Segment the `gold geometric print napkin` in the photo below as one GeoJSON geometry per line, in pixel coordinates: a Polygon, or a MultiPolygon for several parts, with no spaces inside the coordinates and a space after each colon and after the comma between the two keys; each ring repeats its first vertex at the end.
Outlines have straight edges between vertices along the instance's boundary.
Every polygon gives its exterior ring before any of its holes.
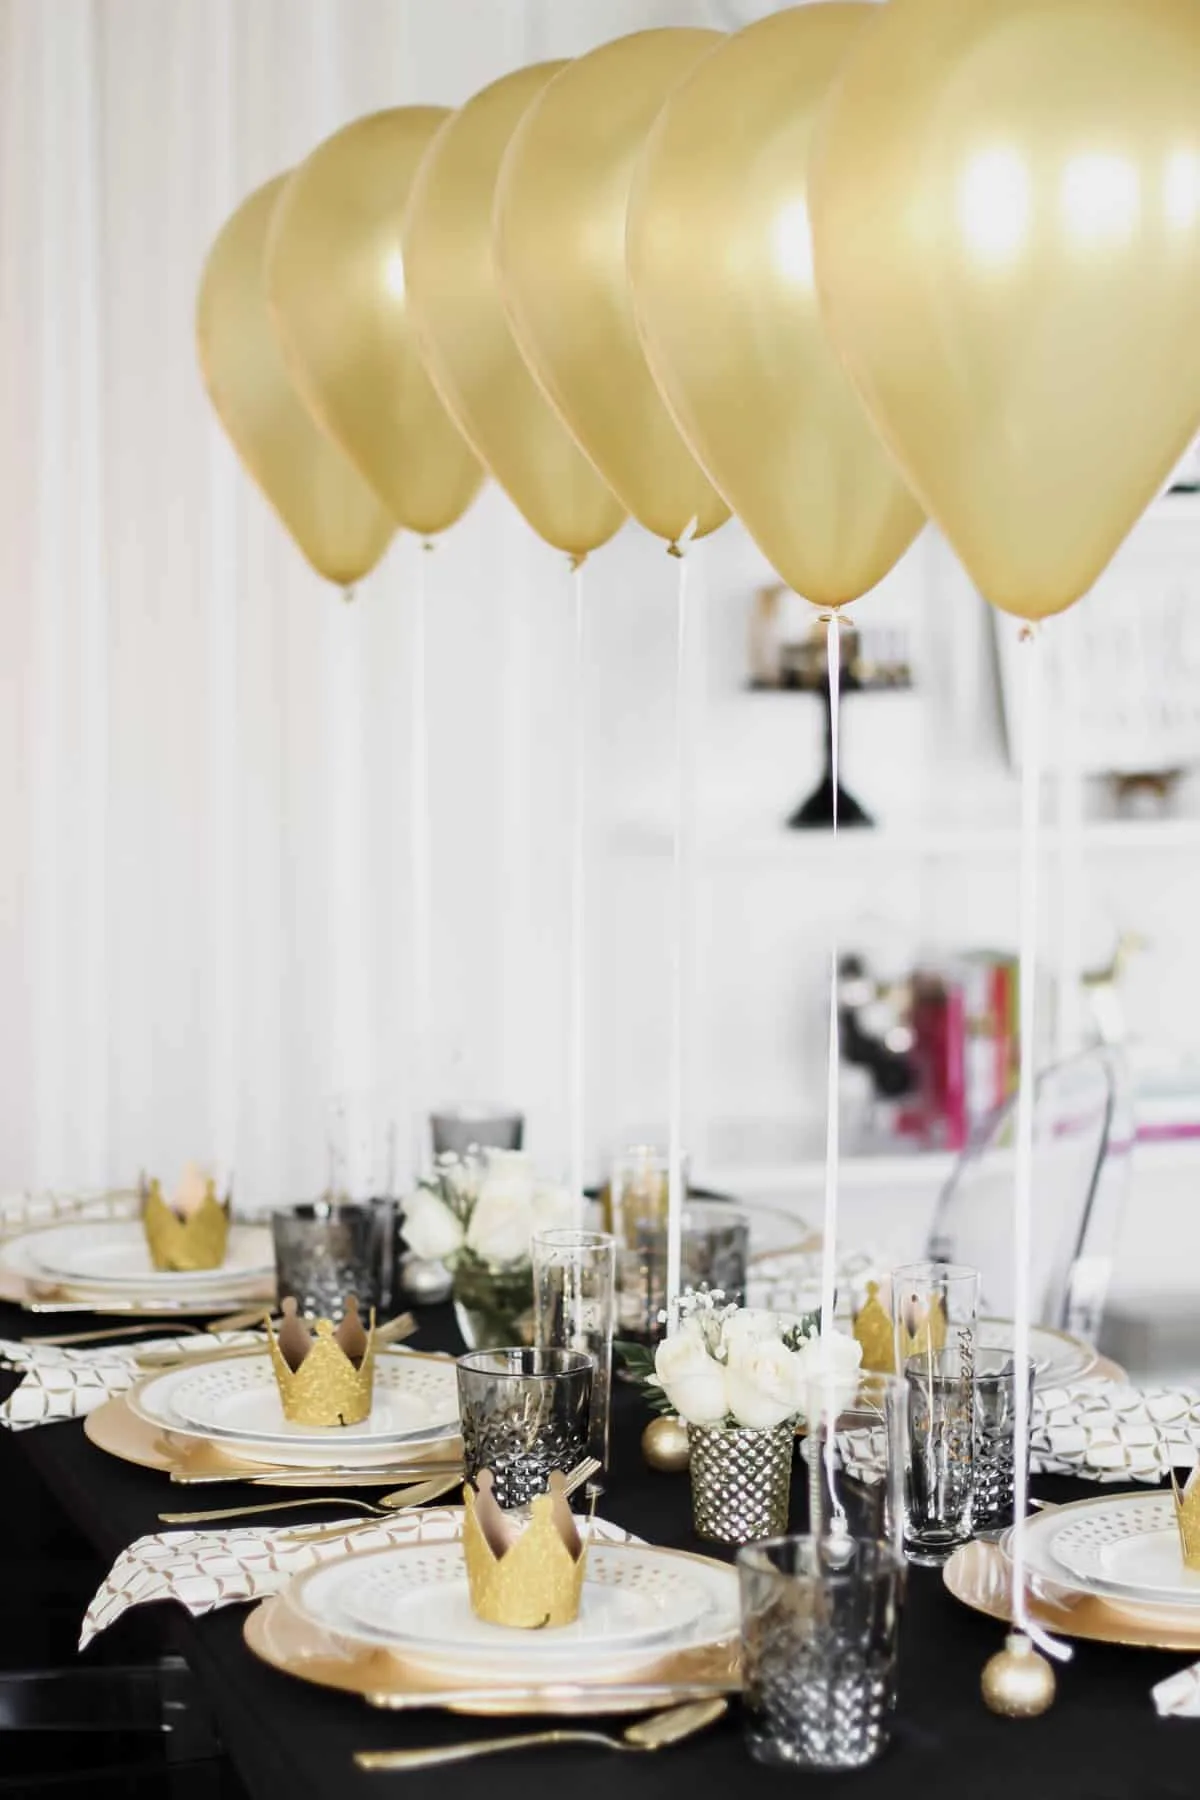
{"type": "Polygon", "coordinates": [[[65,1348],[0,1340],[0,1367],[24,1372],[24,1380],[0,1407],[0,1424],[14,1431],[61,1420],[80,1418],[104,1402],[125,1391],[147,1373],[135,1360],[149,1351],[169,1351],[187,1355],[213,1355],[218,1349],[247,1347],[266,1342],[259,1330],[221,1333],[201,1333],[139,1340],[135,1345],[79,1349],[65,1348]]]}

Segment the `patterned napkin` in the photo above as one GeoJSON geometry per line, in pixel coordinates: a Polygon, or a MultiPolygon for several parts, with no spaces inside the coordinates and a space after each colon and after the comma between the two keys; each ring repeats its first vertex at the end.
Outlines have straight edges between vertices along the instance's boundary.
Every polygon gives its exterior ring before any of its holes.
{"type": "Polygon", "coordinates": [[[1193,1718],[1200,1717],[1200,1663],[1197,1663],[1158,1683],[1150,1691],[1157,1712],[1164,1717],[1193,1718]]]}
{"type": "Polygon", "coordinates": [[[0,1367],[24,1372],[24,1379],[0,1408],[0,1424],[14,1430],[83,1416],[143,1378],[147,1372],[135,1359],[148,1352],[177,1352],[183,1355],[210,1356],[218,1350],[250,1347],[265,1341],[258,1330],[149,1338],[131,1344],[79,1349],[0,1340],[0,1367]]]}
{"type": "Polygon", "coordinates": [[[1157,1484],[1175,1468],[1192,1469],[1200,1452],[1200,1391],[1185,1389],[1142,1389],[1097,1379],[1066,1387],[1043,1390],[1035,1395],[1031,1443],[1033,1471],[1043,1474],[1063,1475],[1106,1483],[1137,1481],[1157,1484]]]}
{"type": "MultiPolygon", "coordinates": [[[[168,1531],[140,1538],[121,1554],[86,1612],[79,1645],[80,1651],[133,1605],[173,1598],[196,1617],[222,1606],[253,1601],[278,1592],[295,1575],[322,1562],[342,1557],[350,1550],[359,1552],[402,1544],[455,1540],[461,1536],[462,1508],[441,1506],[397,1513],[393,1519],[336,1521],[347,1526],[347,1536],[313,1542],[303,1535],[305,1526],[168,1531]]],[[[596,1539],[617,1543],[642,1541],[618,1527],[596,1517],[590,1527],[596,1539]]],[[[308,1527],[327,1531],[330,1526],[308,1527]]]]}

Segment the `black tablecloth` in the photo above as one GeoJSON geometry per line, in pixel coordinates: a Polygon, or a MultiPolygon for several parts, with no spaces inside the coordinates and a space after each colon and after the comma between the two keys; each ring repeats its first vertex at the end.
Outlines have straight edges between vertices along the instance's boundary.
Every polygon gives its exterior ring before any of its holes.
{"type": "MultiPolygon", "coordinates": [[[[1156,1652],[1081,1644],[1060,1674],[1058,1702],[1043,1719],[1021,1722],[995,1719],[978,1696],[981,1665],[1002,1643],[1003,1627],[963,1608],[946,1593],[936,1572],[912,1570],[903,1625],[899,1714],[893,1748],[872,1768],[829,1779],[849,1797],[991,1800],[1021,1794],[1025,1800],[1195,1800],[1200,1793],[1200,1722],[1158,1720],[1148,1693],[1152,1684],[1190,1659],[1156,1652]]],[[[155,1612],[209,1694],[230,1756],[255,1800],[342,1800],[381,1793],[402,1780],[410,1800],[433,1800],[450,1783],[484,1780],[503,1797],[525,1795],[535,1783],[569,1782],[573,1800],[599,1800],[616,1782],[632,1796],[653,1794],[666,1780],[682,1791],[689,1783],[706,1793],[754,1788],[780,1794],[798,1778],[753,1766],[742,1749],[736,1715],[704,1737],[659,1756],[615,1758],[603,1750],[542,1751],[444,1771],[397,1776],[360,1774],[350,1759],[355,1749],[456,1741],[469,1734],[496,1735],[497,1723],[426,1714],[397,1718],[375,1712],[357,1698],[319,1689],[265,1668],[245,1649],[240,1636],[246,1608],[234,1606],[193,1621],[178,1607],[135,1608],[106,1637],[144,1631],[155,1612]]],[[[63,1423],[6,1436],[3,1455],[29,1458],[84,1535],[110,1560],[135,1537],[158,1529],[157,1512],[189,1505],[188,1490],[170,1486],[165,1476],[112,1460],[88,1443],[78,1423],[63,1423]]],[[[688,1477],[653,1474],[643,1465],[637,1440],[645,1417],[638,1395],[618,1383],[614,1406],[613,1467],[601,1512],[616,1523],[652,1541],[712,1552],[689,1535],[688,1477]]],[[[270,1499],[270,1493],[234,1483],[191,1490],[198,1508],[270,1499]]],[[[424,1314],[418,1348],[457,1348],[449,1313],[435,1309],[424,1314]]],[[[1062,1501],[1096,1491],[1075,1483],[1047,1481],[1035,1485],[1043,1497],[1062,1501]]],[[[29,1316],[0,1306],[0,1336],[30,1332],[29,1316]]]]}

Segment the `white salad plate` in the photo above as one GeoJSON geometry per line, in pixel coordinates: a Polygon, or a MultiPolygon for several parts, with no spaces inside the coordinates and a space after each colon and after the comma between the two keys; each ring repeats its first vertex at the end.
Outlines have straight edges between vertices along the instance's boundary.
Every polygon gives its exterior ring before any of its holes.
{"type": "Polygon", "coordinates": [[[66,1224],[23,1235],[23,1251],[40,1275],[74,1286],[106,1287],[136,1287],[138,1291],[172,1293],[262,1281],[272,1275],[274,1264],[271,1232],[262,1226],[230,1225],[225,1261],[215,1269],[193,1271],[162,1271],[154,1267],[140,1220],[66,1224]]]}
{"type": "Polygon", "coordinates": [[[312,1623],[348,1642],[387,1648],[422,1667],[478,1671],[482,1679],[503,1669],[506,1680],[578,1679],[645,1666],[664,1654],[724,1641],[739,1631],[737,1572],[725,1565],[652,1546],[591,1543],[579,1615],[570,1625],[530,1631],[489,1624],[471,1611],[461,1539],[440,1543],[402,1545],[326,1563],[297,1577],[285,1591],[288,1604],[312,1623]]]}
{"type": "Polygon", "coordinates": [[[290,1422],[285,1416],[269,1355],[225,1356],[156,1374],[129,1391],[126,1401],[138,1417],[178,1436],[199,1438],[237,1448],[246,1459],[308,1467],[324,1466],[333,1455],[344,1466],[375,1464],[386,1450],[408,1451],[457,1436],[459,1425],[456,1374],[453,1362],[397,1351],[377,1353],[372,1408],[368,1418],[356,1425],[322,1428],[290,1422]]]}
{"type": "Polygon", "coordinates": [[[1066,1523],[1053,1537],[1053,1556],[1068,1574],[1105,1594],[1117,1592],[1134,1599],[1200,1607],[1200,1572],[1185,1567],[1171,1493],[1127,1493],[1106,1500],[1066,1523]]]}

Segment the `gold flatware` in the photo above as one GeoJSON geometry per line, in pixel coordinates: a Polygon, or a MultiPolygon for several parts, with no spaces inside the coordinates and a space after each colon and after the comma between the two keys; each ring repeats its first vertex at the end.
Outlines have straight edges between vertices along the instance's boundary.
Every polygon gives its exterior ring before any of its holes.
{"type": "Polygon", "coordinates": [[[365,1771],[407,1771],[453,1764],[483,1756],[537,1747],[584,1744],[620,1752],[653,1752],[681,1742],[713,1724],[727,1712],[728,1703],[724,1696],[677,1705],[631,1725],[617,1738],[606,1733],[570,1728],[468,1742],[455,1745],[408,1750],[354,1753],[355,1765],[365,1771]]]}
{"type": "MultiPolygon", "coordinates": [[[[418,1492],[414,1487],[401,1496],[386,1496],[378,1503],[390,1511],[402,1510],[439,1497],[462,1483],[464,1474],[460,1468],[454,1476],[441,1482],[432,1481],[424,1485],[429,1491],[418,1492]]],[[[294,1527],[289,1535],[302,1537],[308,1542],[331,1541],[350,1532],[369,1528],[376,1522],[372,1518],[347,1527],[294,1527]]],[[[562,1491],[568,1497],[595,1474],[601,1465],[597,1459],[585,1458],[567,1474],[562,1491]]]]}
{"type": "MultiPolygon", "coordinates": [[[[351,1507],[376,1516],[386,1516],[415,1486],[424,1484],[419,1469],[415,1479],[391,1493],[381,1496],[378,1502],[369,1502],[342,1495],[312,1496],[297,1500],[217,1509],[181,1512],[160,1512],[157,1517],[162,1523],[176,1525],[203,1523],[312,1507],[351,1507]]],[[[462,1471],[454,1471],[454,1478],[458,1479],[462,1471]]]]}
{"type": "MultiPolygon", "coordinates": [[[[31,1346],[68,1347],[157,1333],[162,1334],[164,1329],[161,1321],[146,1321],[145,1323],[114,1326],[102,1329],[24,1337],[20,1341],[31,1346]]],[[[203,1336],[205,1332],[199,1327],[184,1322],[168,1327],[170,1333],[185,1333],[203,1336]]]]}
{"type": "Polygon", "coordinates": [[[493,1705],[500,1696],[512,1713],[525,1706],[531,1709],[551,1705],[595,1704],[598,1698],[607,1701],[614,1711],[673,1706],[683,1702],[722,1698],[741,1691],[736,1681],[721,1682],[615,1684],[602,1687],[568,1683],[554,1683],[522,1688],[449,1689],[429,1692],[369,1691],[363,1696],[371,1707],[395,1713],[434,1709],[468,1709],[477,1705],[493,1705]]]}
{"type": "Polygon", "coordinates": [[[452,1475],[439,1477],[409,1487],[392,1498],[392,1503],[377,1516],[361,1519],[348,1525],[334,1526],[295,1526],[288,1529],[287,1536],[308,1545],[334,1541],[357,1532],[377,1527],[381,1521],[401,1511],[415,1508],[442,1497],[460,1487],[464,1478],[460,1471],[452,1475]]]}
{"type": "Polygon", "coordinates": [[[181,1485],[200,1485],[241,1480],[250,1484],[291,1478],[308,1482],[327,1476],[398,1481],[410,1473],[424,1476],[455,1473],[461,1478],[461,1461],[449,1459],[414,1463],[391,1461],[375,1465],[329,1465],[304,1467],[293,1464],[281,1465],[238,1463],[206,1443],[198,1443],[194,1451],[185,1453],[181,1462],[179,1448],[169,1442],[161,1445],[163,1452],[175,1459],[171,1472],[171,1482],[181,1485]]]}

